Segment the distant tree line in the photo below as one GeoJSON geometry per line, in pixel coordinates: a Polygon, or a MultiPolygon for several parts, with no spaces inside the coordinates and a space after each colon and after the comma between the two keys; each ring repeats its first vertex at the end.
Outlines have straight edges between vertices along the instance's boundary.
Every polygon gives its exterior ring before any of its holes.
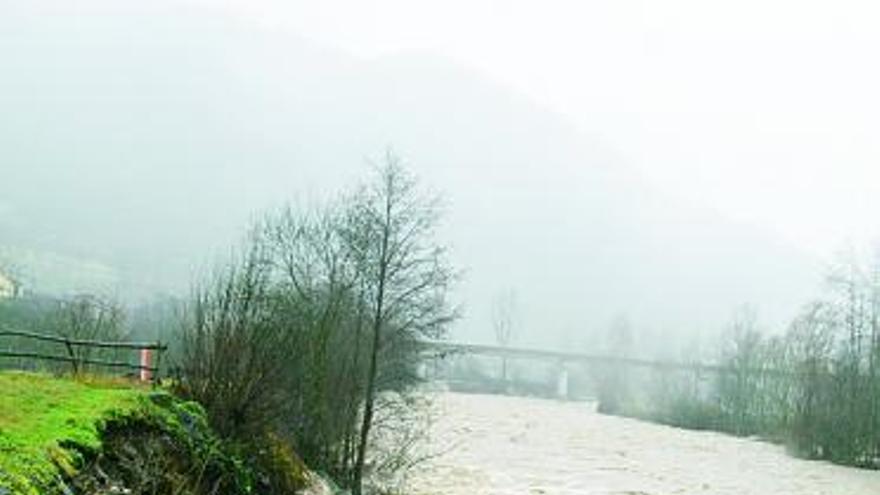
{"type": "Polygon", "coordinates": [[[722,337],[719,372],[698,374],[694,372],[668,372],[642,378],[625,399],[615,395],[615,413],[639,416],[682,427],[719,430],[739,435],[757,435],[784,443],[799,455],[854,466],[880,468],[880,256],[868,262],[849,256],[832,269],[828,277],[828,289],[823,298],[806,305],[783,333],[769,335],[760,329],[754,310],[747,307],[739,309],[722,337]]]}

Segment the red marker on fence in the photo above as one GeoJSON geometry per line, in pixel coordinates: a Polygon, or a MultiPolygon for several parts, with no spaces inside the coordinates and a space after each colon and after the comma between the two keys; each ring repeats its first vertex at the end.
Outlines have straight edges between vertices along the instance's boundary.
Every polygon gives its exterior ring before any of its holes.
{"type": "Polygon", "coordinates": [[[140,380],[143,382],[147,382],[151,381],[152,377],[152,372],[149,368],[151,367],[152,357],[152,351],[149,349],[141,349],[140,354],[140,380]]]}

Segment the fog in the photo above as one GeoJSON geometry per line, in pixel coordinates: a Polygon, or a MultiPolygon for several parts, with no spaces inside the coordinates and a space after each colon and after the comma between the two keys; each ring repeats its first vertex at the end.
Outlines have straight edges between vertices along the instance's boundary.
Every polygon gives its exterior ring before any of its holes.
{"type": "Polygon", "coordinates": [[[876,493],[880,477],[880,176],[878,137],[878,8],[868,2],[743,1],[728,5],[690,0],[616,2],[457,0],[443,2],[251,0],[0,0],[0,380],[0,447],[0,493],[163,493],[295,493],[400,494],[465,493],[876,493]],[[87,391],[131,389],[131,410],[58,392],[68,381],[87,391]],[[20,420],[45,399],[53,430],[33,433],[43,419],[20,420]],[[31,398],[29,382],[52,384],[31,398]],[[63,438],[81,432],[91,445],[63,438]]]}
{"type": "Polygon", "coordinates": [[[97,292],[136,302],[160,293],[186,294],[192,281],[228,253],[259,213],[284,203],[307,204],[332,196],[368,173],[369,163],[391,146],[446,202],[442,238],[465,277],[455,293],[465,315],[451,332],[455,341],[492,342],[491,302],[501,291],[516,290],[520,346],[590,349],[592,336],[605,331],[619,315],[626,315],[645,343],[676,336],[680,346],[716,336],[737,306],[756,305],[763,327],[780,330],[820,288],[824,269],[838,247],[870,238],[877,224],[869,213],[880,183],[873,139],[874,73],[865,58],[877,44],[866,16],[830,16],[800,3],[782,3],[765,12],[758,2],[721,13],[682,1],[665,8],[626,1],[615,7],[452,2],[425,10],[405,2],[313,6],[292,2],[151,2],[149,6],[108,2],[5,2],[0,19],[0,254],[33,290],[52,293],[97,292]]]}

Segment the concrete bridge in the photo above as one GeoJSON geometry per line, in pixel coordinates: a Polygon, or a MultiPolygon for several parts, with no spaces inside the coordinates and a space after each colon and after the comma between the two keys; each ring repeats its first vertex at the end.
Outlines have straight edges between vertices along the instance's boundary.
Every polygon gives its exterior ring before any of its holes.
{"type": "MultiPolygon", "coordinates": [[[[716,364],[692,363],[593,354],[480,344],[459,343],[446,341],[421,341],[423,348],[422,353],[429,359],[441,359],[448,356],[465,355],[495,356],[505,359],[519,358],[547,362],[556,367],[556,395],[564,399],[569,396],[569,371],[568,364],[580,364],[611,369],[632,368],[640,368],[659,371],[679,371],[699,374],[724,372],[725,368],[716,364]]],[[[424,378],[427,374],[425,360],[418,371],[424,378]]]]}

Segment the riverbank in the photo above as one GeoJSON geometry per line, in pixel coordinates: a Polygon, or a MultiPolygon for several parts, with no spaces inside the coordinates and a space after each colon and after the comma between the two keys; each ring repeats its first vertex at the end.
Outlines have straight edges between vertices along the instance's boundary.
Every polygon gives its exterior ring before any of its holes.
{"type": "Polygon", "coordinates": [[[266,453],[223,441],[209,428],[207,414],[197,403],[180,400],[168,392],[123,379],[100,377],[65,377],[3,370],[0,374],[0,495],[21,495],[144,493],[195,495],[221,492],[227,495],[269,493],[298,493],[307,488],[313,493],[327,493],[330,489],[309,471],[289,447],[269,437],[266,453]]]}

